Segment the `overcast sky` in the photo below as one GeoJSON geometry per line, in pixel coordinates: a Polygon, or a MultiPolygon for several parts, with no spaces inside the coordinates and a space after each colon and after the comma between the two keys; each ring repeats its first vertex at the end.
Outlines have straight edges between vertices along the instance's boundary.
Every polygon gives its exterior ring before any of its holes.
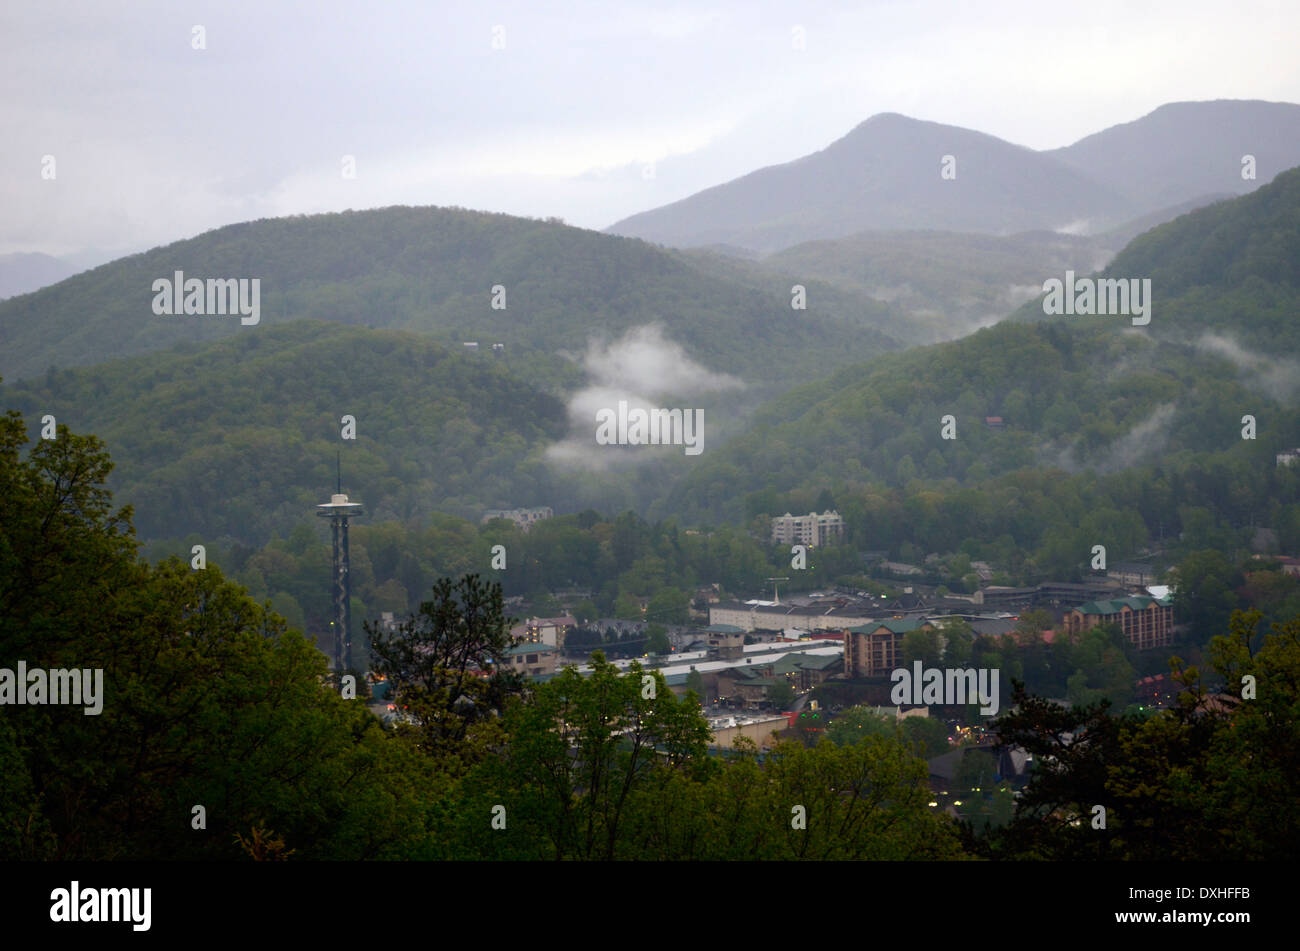
{"type": "Polygon", "coordinates": [[[399,204],[453,205],[541,217],[595,229],[750,171],[821,149],[873,114],[891,112],[972,128],[1036,149],[1059,147],[1172,101],[1226,98],[1300,102],[1300,2],[1150,2],[803,2],[650,3],[592,2],[281,2],[231,0],[116,3],[5,0],[0,10],[0,253],[142,250],[246,219],[399,204]],[[53,155],[55,179],[42,179],[43,157],[53,155]],[[355,178],[343,177],[343,156],[355,156],[355,178]],[[205,49],[195,49],[195,26],[201,26],[205,49]]]}

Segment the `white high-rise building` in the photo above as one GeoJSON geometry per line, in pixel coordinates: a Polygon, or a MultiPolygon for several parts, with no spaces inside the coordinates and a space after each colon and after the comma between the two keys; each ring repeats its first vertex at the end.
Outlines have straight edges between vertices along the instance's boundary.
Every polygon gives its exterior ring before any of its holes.
{"type": "Polygon", "coordinates": [[[812,547],[818,547],[843,540],[844,531],[844,521],[837,511],[831,510],[820,514],[813,512],[805,516],[794,516],[789,513],[772,519],[772,541],[784,545],[802,544],[812,547]]]}

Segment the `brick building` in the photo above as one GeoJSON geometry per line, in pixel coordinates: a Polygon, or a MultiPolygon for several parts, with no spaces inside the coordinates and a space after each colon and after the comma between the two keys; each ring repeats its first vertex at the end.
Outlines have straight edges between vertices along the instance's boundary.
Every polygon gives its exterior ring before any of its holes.
{"type": "Polygon", "coordinates": [[[1171,645],[1173,638],[1173,615],[1171,601],[1143,595],[1100,601],[1090,601],[1066,613],[1063,622],[1064,630],[1070,634],[1077,634],[1105,623],[1113,623],[1119,626],[1127,639],[1140,649],[1145,649],[1171,645]]]}
{"type": "Polygon", "coordinates": [[[900,665],[900,654],[902,638],[907,633],[914,630],[934,630],[934,625],[921,618],[888,619],[849,629],[844,632],[844,670],[847,676],[855,678],[885,676],[900,665]]]}

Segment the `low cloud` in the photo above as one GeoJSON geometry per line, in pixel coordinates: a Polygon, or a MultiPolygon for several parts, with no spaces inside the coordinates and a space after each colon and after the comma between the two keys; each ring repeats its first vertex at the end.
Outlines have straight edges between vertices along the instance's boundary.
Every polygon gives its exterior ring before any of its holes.
{"type": "Polygon", "coordinates": [[[1089,469],[1103,475],[1134,467],[1162,451],[1168,443],[1168,430],[1177,408],[1173,402],[1158,405],[1151,413],[1106,447],[1080,461],[1075,445],[1068,447],[1046,462],[1072,473],[1078,473],[1089,469]]]}
{"type": "MultiPolygon", "coordinates": [[[[595,440],[596,411],[615,408],[623,400],[632,409],[699,407],[699,401],[689,402],[700,394],[743,389],[745,384],[736,377],[713,371],[690,358],[682,346],[666,337],[660,324],[635,326],[614,343],[592,337],[584,354],[573,358],[582,362],[590,384],[571,396],[568,411],[573,434],[547,448],[546,459],[560,467],[599,471],[641,464],[666,452],[681,456],[681,447],[623,447],[598,445],[595,440]]],[[[711,422],[706,407],[704,426],[709,430],[711,422]]]]}
{"type": "Polygon", "coordinates": [[[1245,349],[1229,336],[1206,332],[1193,344],[1197,349],[1223,357],[1233,364],[1243,375],[1244,384],[1282,403],[1290,402],[1300,389],[1300,363],[1292,359],[1277,358],[1245,349]]]}

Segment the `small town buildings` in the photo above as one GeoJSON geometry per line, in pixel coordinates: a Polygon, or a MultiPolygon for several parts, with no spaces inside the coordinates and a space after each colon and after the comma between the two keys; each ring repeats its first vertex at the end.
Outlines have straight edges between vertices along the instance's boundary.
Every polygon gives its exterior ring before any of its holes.
{"type": "Polygon", "coordinates": [[[759,709],[766,704],[768,690],[779,681],[776,677],[760,668],[740,666],[720,671],[717,675],[718,700],[722,703],[731,702],[749,709],[759,709]]]}
{"type": "Polygon", "coordinates": [[[552,518],[554,514],[551,507],[538,507],[534,508],[518,508],[506,510],[500,510],[492,509],[485,512],[480,521],[483,525],[496,518],[502,518],[512,521],[524,531],[528,531],[531,526],[541,520],[552,518]]]}

